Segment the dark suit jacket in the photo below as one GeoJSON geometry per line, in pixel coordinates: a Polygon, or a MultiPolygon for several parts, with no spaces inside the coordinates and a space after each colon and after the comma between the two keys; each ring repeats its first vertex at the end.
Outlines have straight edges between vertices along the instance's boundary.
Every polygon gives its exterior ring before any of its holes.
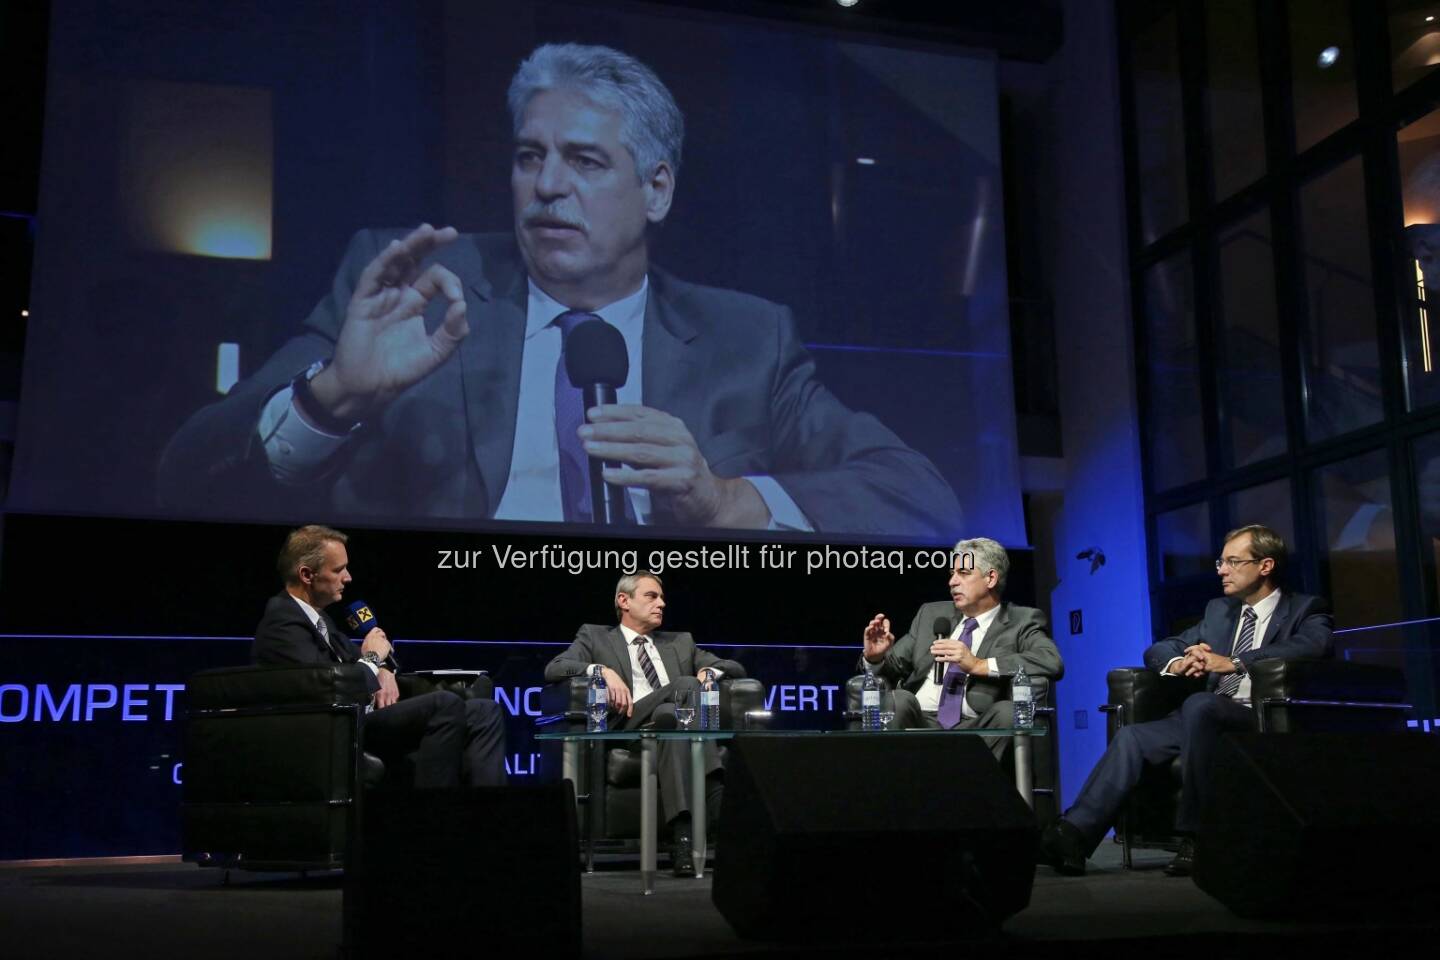
{"type": "MultiPolygon", "coordinates": [[[[1333,621],[1325,601],[1317,597],[1283,591],[1259,647],[1239,656],[1247,668],[1256,661],[1275,658],[1286,659],[1329,657],[1332,653],[1333,621]]],[[[1177,637],[1171,637],[1153,644],[1144,652],[1144,663],[1149,668],[1160,672],[1170,660],[1183,655],[1187,647],[1203,642],[1209,644],[1213,652],[1229,656],[1237,631],[1237,623],[1243,602],[1237,598],[1222,597],[1209,601],[1201,622],[1189,628],[1177,637]]],[[[1222,675],[1211,673],[1207,679],[1207,688],[1212,690],[1220,683],[1222,675]]]]}
{"type": "MultiPolygon", "coordinates": [[[[158,487],[162,501],[198,512],[264,517],[278,513],[377,518],[489,518],[498,506],[508,481],[515,435],[528,288],[512,235],[463,235],[432,258],[455,272],[465,286],[470,333],[451,360],[405,392],[355,435],[322,481],[278,495],[257,435],[258,418],[267,399],[316,360],[331,357],[352,289],[364,267],[398,231],[361,231],[352,241],[330,295],[317,306],[298,335],[223,400],[196,413],[176,434],[161,459],[158,487]]],[[[747,294],[689,284],[652,268],[644,326],[643,402],[683,420],[716,476],[772,475],[820,531],[901,535],[945,543],[958,535],[962,517],[954,493],[932,465],[872,416],[851,412],[816,379],[814,362],[798,340],[789,309],[747,294]]],[[[434,303],[426,318],[432,330],[443,316],[444,303],[434,303]]]]}
{"type": "MultiPolygon", "coordinates": [[[[632,690],[634,685],[630,659],[623,633],[618,625],[609,627],[591,624],[582,625],[570,647],[552,659],[545,667],[544,678],[548,683],[583,674],[590,664],[597,663],[615,670],[632,690]]],[[[694,677],[700,669],[709,667],[720,671],[728,678],[740,678],[746,676],[745,670],[738,662],[722,659],[697,646],[691,634],[687,632],[656,631],[651,637],[660,654],[668,677],[672,682],[681,677],[694,677]]]]}
{"type": "MultiPolygon", "coordinates": [[[[1048,631],[1048,619],[1041,610],[1002,602],[977,656],[997,659],[1000,676],[966,677],[966,696],[971,708],[982,714],[997,701],[1007,699],[1010,679],[1023,661],[1027,673],[1032,679],[1059,680],[1064,674],[1063,658],[1048,631]]],[[[957,625],[963,618],[952,602],[948,600],[923,604],[905,635],[897,640],[880,664],[871,668],[890,683],[912,692],[918,691],[932,672],[935,658],[928,651],[934,639],[933,626],[935,619],[942,617],[957,625]]],[[[866,669],[863,654],[858,669],[866,669]]]]}
{"type": "MultiPolygon", "coordinates": [[[[333,648],[321,636],[297,601],[285,590],[269,599],[256,631],[252,647],[252,661],[260,665],[323,664],[337,662],[354,663],[360,660],[360,653],[324,610],[319,611],[332,638],[336,641],[333,648]]],[[[378,680],[371,676],[371,689],[379,689],[378,680]]]]}

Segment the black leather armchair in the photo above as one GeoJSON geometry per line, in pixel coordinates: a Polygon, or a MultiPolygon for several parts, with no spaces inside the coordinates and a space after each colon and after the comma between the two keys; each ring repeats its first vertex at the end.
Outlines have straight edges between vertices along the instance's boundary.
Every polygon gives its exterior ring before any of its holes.
{"type": "MultiPolygon", "coordinates": [[[[260,870],[323,870],[343,867],[347,843],[356,825],[365,788],[409,784],[409,770],[392,769],[360,747],[360,721],[369,698],[368,668],[358,663],[311,666],[223,668],[199,672],[188,680],[181,813],[183,858],[202,866],[260,870]]],[[[436,674],[401,674],[397,679],[403,697],[448,688],[464,696],[487,696],[494,690],[488,677],[472,672],[444,672],[436,674]]]]}
{"type": "MultiPolygon", "coordinates": [[[[1059,816],[1060,781],[1058,727],[1049,678],[1037,677],[1032,679],[1036,706],[1035,725],[1045,731],[1044,735],[1030,738],[1033,787],[1033,807],[1038,824],[1042,829],[1059,816]]],[[[844,718],[848,729],[859,730],[863,675],[857,675],[847,680],[844,718]]],[[[885,678],[876,677],[881,689],[882,711],[893,710],[894,694],[885,678]]],[[[1013,763],[1013,751],[1007,754],[1007,763],[1013,763]]]]}
{"type": "MultiPolygon", "coordinates": [[[[1267,733],[1314,732],[1398,732],[1404,730],[1407,711],[1403,673],[1396,668],[1328,659],[1292,660],[1271,659],[1255,662],[1250,669],[1251,691],[1259,731],[1267,733]]],[[[1134,848],[1178,849],[1181,839],[1173,828],[1181,789],[1181,767],[1178,758],[1167,764],[1147,766],[1139,783],[1128,798],[1116,825],[1116,839],[1122,844],[1124,866],[1130,868],[1134,848]]],[[[1204,678],[1166,678],[1145,667],[1122,667],[1107,673],[1108,703],[1099,708],[1107,714],[1107,743],[1124,725],[1160,719],[1179,707],[1187,697],[1205,688],[1204,678]]]]}
{"type": "MultiPolygon", "coordinates": [[[[586,820],[582,826],[587,864],[591,868],[598,847],[615,852],[631,852],[638,847],[641,817],[640,751],[624,741],[617,743],[547,743],[542,750],[547,767],[558,762],[564,778],[572,781],[586,820]]],[[[754,678],[721,678],[720,685],[720,728],[726,730],[753,730],[767,727],[771,716],[765,707],[765,686],[754,678]]],[[[587,676],[577,676],[545,686],[541,696],[542,712],[554,721],[547,729],[558,733],[561,729],[582,732],[586,729],[587,676]]]]}

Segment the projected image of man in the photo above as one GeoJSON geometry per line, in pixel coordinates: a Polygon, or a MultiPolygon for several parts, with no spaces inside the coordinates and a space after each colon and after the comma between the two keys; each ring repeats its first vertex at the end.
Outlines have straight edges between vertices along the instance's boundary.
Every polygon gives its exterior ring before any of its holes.
{"type": "Polygon", "coordinates": [[[956,497],[932,465],[873,417],[848,410],[819,380],[786,308],[746,294],[685,283],[652,265],[654,236],[676,199],[685,122],[669,90],[645,64],[605,46],[544,45],[519,66],[508,91],[515,141],[511,171],[514,235],[464,235],[426,225],[407,233],[363,230],[353,241],[333,287],[297,336],[224,400],[195,414],[173,439],[161,462],[161,497],[202,510],[216,499],[211,484],[224,485],[223,503],[253,505],[261,514],[305,507],[371,517],[450,517],[590,522],[588,459],[605,461],[604,481],[625,490],[626,515],[636,523],[705,527],[838,531],[949,540],[961,521],[956,497]],[[622,337],[629,369],[614,402],[580,409],[562,357],[570,331],[598,318],[622,337]]]}

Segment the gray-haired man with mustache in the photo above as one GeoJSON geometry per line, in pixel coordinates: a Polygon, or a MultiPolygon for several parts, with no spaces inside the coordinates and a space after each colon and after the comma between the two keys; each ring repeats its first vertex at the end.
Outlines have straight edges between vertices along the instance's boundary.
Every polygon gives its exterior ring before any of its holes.
{"type": "Polygon", "coordinates": [[[684,120],[670,92],[644,63],[605,47],[545,44],[520,65],[507,92],[516,137],[511,175],[514,235],[467,235],[426,225],[408,233],[364,231],[354,239],[330,295],[308,318],[304,331],[222,401],[195,414],[173,439],[160,466],[161,498],[205,512],[223,509],[252,516],[300,509],[356,516],[588,521],[588,495],[575,511],[575,473],[561,467],[591,457],[606,460],[605,481],[625,489],[630,515],[641,524],[886,534],[948,540],[962,522],[954,494],[932,465],[871,416],[847,410],[818,380],[787,309],[749,295],[685,283],[651,265],[651,233],[671,211],[680,165],[684,120]],[[563,346],[570,327],[595,316],[620,330],[631,369],[617,400],[567,418],[563,346]]]}

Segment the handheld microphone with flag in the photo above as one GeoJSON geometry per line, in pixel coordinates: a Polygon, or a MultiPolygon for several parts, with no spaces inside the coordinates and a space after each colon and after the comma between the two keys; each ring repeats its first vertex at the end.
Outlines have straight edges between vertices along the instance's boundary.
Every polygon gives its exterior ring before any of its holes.
{"type": "MultiPolygon", "coordinates": [[[[347,605],[345,622],[346,628],[352,638],[362,640],[373,629],[379,628],[380,624],[371,607],[364,600],[356,600],[347,605]]],[[[394,656],[394,646],[392,641],[391,651],[383,661],[392,671],[398,672],[398,662],[394,656]]]]}
{"type": "MultiPolygon", "coordinates": [[[[953,629],[952,621],[945,617],[938,617],[933,620],[932,628],[936,640],[948,639],[953,629]]],[[[934,682],[938,685],[942,683],[944,675],[948,667],[948,663],[937,660],[934,663],[934,671],[933,676],[934,682]]]]}
{"type": "MultiPolygon", "coordinates": [[[[565,369],[571,384],[582,391],[585,410],[600,404],[616,404],[617,391],[628,379],[629,358],[624,339],[618,329],[597,317],[578,324],[567,335],[564,346],[565,369]]],[[[625,523],[624,489],[604,483],[603,472],[604,466],[619,467],[619,463],[608,463],[594,457],[588,457],[592,514],[596,523],[611,525],[625,523]]]]}

